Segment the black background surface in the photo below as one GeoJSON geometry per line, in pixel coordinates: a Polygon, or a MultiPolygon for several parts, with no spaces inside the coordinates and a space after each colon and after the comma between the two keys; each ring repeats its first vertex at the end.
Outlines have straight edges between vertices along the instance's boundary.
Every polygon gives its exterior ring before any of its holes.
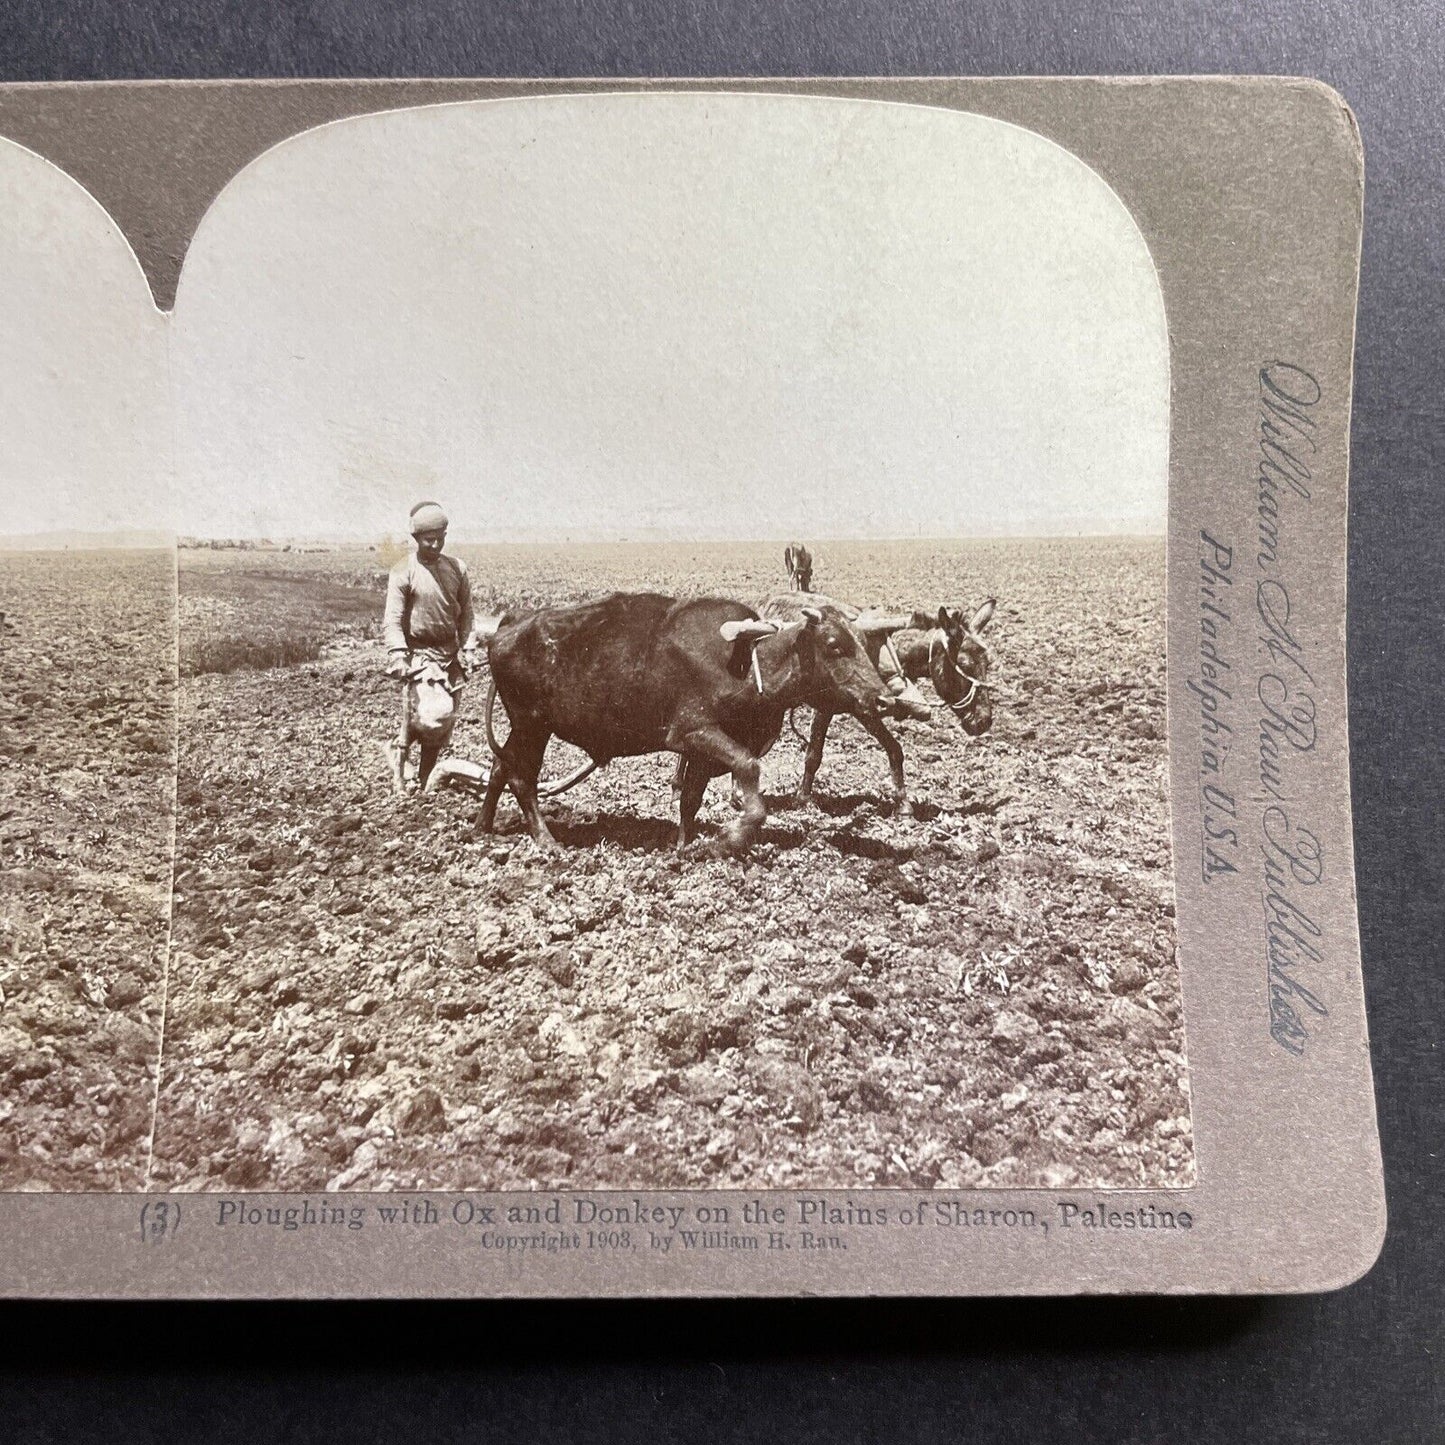
{"type": "Polygon", "coordinates": [[[0,81],[157,77],[1279,73],[1317,76],[1338,88],[1358,114],[1367,157],[1366,217],[1352,446],[1349,638],[1358,891],[1391,1228],[1380,1263],[1361,1283],[1331,1296],[1269,1300],[792,1302],[782,1303],[0,1306],[0,1436],[16,1440],[590,1439],[1003,1440],[1402,1442],[1445,1440],[1441,1254],[1438,1223],[1442,1007],[1441,668],[1445,539],[1445,65],[1445,6],[1282,0],[1267,6],[1132,0],[1097,10],[1046,0],[972,6],[925,0],[777,0],[731,5],[684,0],[422,0],[329,0],[307,6],[258,0],[0,0],[0,81]]]}

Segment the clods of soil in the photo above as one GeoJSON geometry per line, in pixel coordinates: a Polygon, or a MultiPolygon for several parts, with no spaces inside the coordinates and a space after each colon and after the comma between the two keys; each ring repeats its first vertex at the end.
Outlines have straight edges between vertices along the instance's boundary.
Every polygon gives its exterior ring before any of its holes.
{"type": "MultiPolygon", "coordinates": [[[[763,767],[771,817],[760,843],[741,859],[710,846],[731,815],[724,787],[713,784],[698,845],[674,853],[670,756],[617,762],[546,806],[560,851],[539,855],[505,801],[496,836],[477,833],[478,798],[463,790],[394,799],[379,745],[396,721],[373,628],[342,619],[314,662],[183,679],[173,951],[154,1181],[171,1189],[484,1189],[569,1187],[1178,1186],[1192,1182],[1193,1158],[1168,835],[1162,542],[1118,541],[817,546],[820,586],[855,603],[895,608],[1000,600],[989,638],[999,693],[992,732],[970,740],[941,705],[930,722],[900,723],[915,809],[890,813],[884,756],[851,720],[835,723],[812,810],[790,806],[802,749],[789,728],[763,767]]],[[[619,587],[759,598],[778,585],[771,546],[501,548],[466,551],[482,606],[565,602],[619,587]]],[[[205,657],[216,629],[283,631],[301,589],[369,582],[365,554],[219,558],[181,554],[182,651],[205,657]]],[[[452,750],[485,762],[480,678],[467,694],[452,750]]]]}

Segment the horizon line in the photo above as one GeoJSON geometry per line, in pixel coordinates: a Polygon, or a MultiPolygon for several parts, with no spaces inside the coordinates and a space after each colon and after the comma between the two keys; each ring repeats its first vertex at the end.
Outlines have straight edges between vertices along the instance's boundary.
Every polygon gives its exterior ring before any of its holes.
{"type": "MultiPolygon", "coordinates": [[[[1094,531],[948,533],[877,536],[826,536],[786,534],[771,536],[611,536],[531,535],[476,540],[465,535],[448,534],[447,547],[699,545],[782,545],[801,541],[809,545],[890,545],[911,543],[1078,540],[1168,537],[1168,527],[1153,529],[1125,529],[1094,531]]],[[[359,537],[341,537],[318,534],[289,536],[208,535],[124,528],[92,531],[78,530],[0,533],[0,549],[23,543],[36,550],[48,550],[36,544],[144,549],[210,550],[213,544],[224,544],[237,550],[281,550],[303,546],[367,550],[411,544],[411,537],[401,533],[374,541],[359,537]]]]}

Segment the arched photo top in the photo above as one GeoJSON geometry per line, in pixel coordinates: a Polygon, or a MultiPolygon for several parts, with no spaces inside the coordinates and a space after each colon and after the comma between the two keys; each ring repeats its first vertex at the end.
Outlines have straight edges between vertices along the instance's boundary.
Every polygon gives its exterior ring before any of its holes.
{"type": "Polygon", "coordinates": [[[136,541],[159,543],[170,527],[170,476],[165,317],[156,310],[141,266],[117,223],[84,186],[56,165],[20,144],[0,137],[0,366],[6,401],[5,444],[0,450],[0,536],[32,545],[136,541]]]}
{"type": "Polygon", "coordinates": [[[1167,497],[1169,358],[1162,292],[1145,240],[1115,192],[1077,157],[1041,135],[976,113],[842,98],[665,92],[510,98],[383,112],[334,122],[283,142],[248,165],[222,191],[197,230],[180,278],[171,330],[183,532],[215,536],[373,536],[392,531],[414,497],[445,491],[457,534],[466,540],[828,536],[881,537],[1163,532],[1167,497]]]}

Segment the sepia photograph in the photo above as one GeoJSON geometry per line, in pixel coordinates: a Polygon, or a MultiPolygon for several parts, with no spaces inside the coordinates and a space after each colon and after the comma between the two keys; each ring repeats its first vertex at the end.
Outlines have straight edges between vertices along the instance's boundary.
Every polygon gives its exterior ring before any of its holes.
{"type": "Polygon", "coordinates": [[[179,605],[175,870],[164,1049],[149,1182],[164,1191],[647,1188],[1181,1188],[1195,1179],[1186,1044],[1176,953],[1165,725],[1165,546],[1170,387],[1165,309],[1150,251],[1118,196],[1076,157],[1035,133],[981,116],[882,103],[739,95],[614,95],[433,106],[339,121],[267,151],[226,185],[192,239],[169,324],[179,605]]]}
{"type": "Polygon", "coordinates": [[[1372,1260],[1385,1230],[1354,907],[1343,645],[1352,326],[1358,271],[1360,144],[1337,95],[1306,81],[922,80],[765,82],[300,81],[0,90],[0,369],[11,404],[0,489],[0,1204],[18,1241],[7,1278],[20,1293],[379,1295],[965,1293],[1337,1288],[1372,1260]],[[1261,232],[1251,204],[1267,174],[1295,197],[1261,232]],[[1326,171],[1279,167],[1318,147],[1326,171]]]}
{"type": "Polygon", "coordinates": [[[176,623],[164,327],[138,263],[114,222],[75,181],[22,146],[0,139],[0,369],[6,396],[5,444],[0,449],[0,1190],[135,1190],[147,1176],[159,1057],[171,880],[176,623]]]}

